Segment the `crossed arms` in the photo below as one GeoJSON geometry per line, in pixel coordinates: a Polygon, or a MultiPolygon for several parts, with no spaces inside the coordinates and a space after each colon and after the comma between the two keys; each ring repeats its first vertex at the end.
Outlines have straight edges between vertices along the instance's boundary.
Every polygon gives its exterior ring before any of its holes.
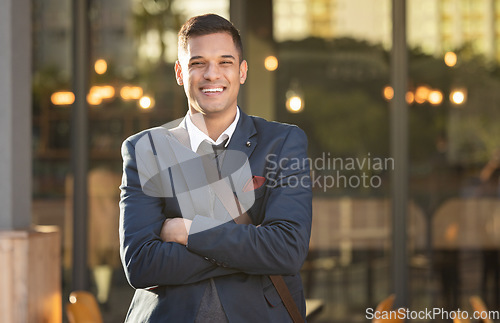
{"type": "MultiPolygon", "coordinates": [[[[311,227],[312,199],[308,164],[299,169],[288,167],[287,162],[295,158],[306,159],[307,140],[303,131],[296,127],[288,127],[288,132],[279,149],[274,152],[282,162],[273,174],[261,174],[267,178],[280,178],[279,185],[266,188],[261,207],[252,217],[260,226],[240,224],[231,221],[217,225],[212,222],[217,220],[197,215],[192,221],[165,215],[163,199],[146,195],[141,188],[136,162],[134,137],[125,141],[122,147],[124,170],[121,188],[120,215],[120,254],[128,281],[135,288],[146,288],[161,285],[178,285],[192,283],[215,277],[239,273],[262,275],[279,274],[297,274],[307,254],[311,227]],[[304,177],[300,185],[291,185],[290,180],[304,177]],[[202,227],[211,227],[207,230],[198,230],[202,227]],[[197,233],[187,235],[190,230],[197,233]]],[[[262,165],[262,171],[267,172],[262,165]]]]}

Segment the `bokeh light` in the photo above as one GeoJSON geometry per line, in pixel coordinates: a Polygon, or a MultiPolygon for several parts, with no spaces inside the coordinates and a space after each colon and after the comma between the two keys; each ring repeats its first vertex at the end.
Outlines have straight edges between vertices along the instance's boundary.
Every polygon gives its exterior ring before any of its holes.
{"type": "Polygon", "coordinates": [[[450,93],[450,101],[454,103],[455,104],[460,105],[464,103],[466,99],[466,96],[465,91],[461,90],[455,90],[450,93]]]}
{"type": "Polygon", "coordinates": [[[447,52],[444,57],[444,61],[447,66],[452,67],[456,65],[457,61],[457,55],[453,52],[447,52]]]}
{"type": "Polygon", "coordinates": [[[101,75],[105,73],[106,73],[107,69],[107,62],[103,59],[99,59],[95,62],[94,67],[96,73],[101,75]]]}
{"type": "Polygon", "coordinates": [[[73,104],[75,100],[75,96],[74,93],[67,91],[63,91],[59,92],[56,92],[51,95],[51,100],[52,104],[57,105],[69,105],[73,104]]]}
{"type": "Polygon", "coordinates": [[[431,91],[429,87],[425,86],[419,86],[415,91],[415,102],[419,103],[420,104],[424,103],[428,98],[429,94],[431,91]]]}
{"type": "Polygon", "coordinates": [[[415,96],[413,92],[409,91],[408,91],[405,96],[406,101],[408,104],[412,104],[415,100],[415,96]]]}
{"type": "Polygon", "coordinates": [[[387,100],[392,100],[394,96],[394,91],[392,87],[390,86],[385,86],[383,92],[384,98],[387,100]]]}
{"type": "Polygon", "coordinates": [[[154,101],[151,97],[147,96],[144,96],[140,98],[139,102],[139,106],[143,109],[149,109],[153,107],[154,105],[154,101]]]}
{"type": "Polygon", "coordinates": [[[264,62],[265,68],[269,71],[275,71],[278,67],[278,59],[274,56],[267,56],[264,62]]]}
{"type": "Polygon", "coordinates": [[[433,105],[438,105],[442,103],[443,99],[443,94],[438,90],[433,90],[429,93],[428,97],[428,101],[433,105]]]}
{"type": "Polygon", "coordinates": [[[288,99],[286,104],[287,110],[293,113],[298,113],[302,111],[303,109],[303,101],[300,96],[295,95],[293,96],[292,96],[288,99]]]}
{"type": "Polygon", "coordinates": [[[123,86],[120,91],[120,95],[123,100],[136,100],[140,99],[143,95],[143,90],[141,87],[137,86],[123,86]]]}

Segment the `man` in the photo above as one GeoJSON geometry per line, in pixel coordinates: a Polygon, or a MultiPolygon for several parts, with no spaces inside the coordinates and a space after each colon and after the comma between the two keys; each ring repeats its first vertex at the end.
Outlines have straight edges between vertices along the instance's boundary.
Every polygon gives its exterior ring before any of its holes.
{"type": "Polygon", "coordinates": [[[304,132],[297,127],[273,122],[246,115],[237,107],[237,94],[247,75],[247,63],[243,58],[240,34],[230,22],[219,16],[211,14],[190,18],[179,31],[178,60],[175,65],[176,81],[184,87],[190,110],[177,127],[165,126],[144,131],[127,139],[122,146],[124,169],[120,207],[120,240],[122,261],[128,281],[136,290],[127,317],[126,322],[288,322],[292,320],[268,275],[282,275],[301,316],[305,318],[305,303],[299,271],[307,254],[311,228],[312,198],[306,150],[307,140],[304,132]],[[220,146],[224,153],[215,152],[211,160],[217,162],[216,179],[198,175],[201,170],[207,170],[196,152],[208,142],[220,146]],[[238,209],[236,217],[229,209],[232,202],[238,209]],[[245,168],[252,171],[248,181],[243,174],[245,168]],[[237,215],[248,218],[248,222],[238,220],[237,215]],[[246,158],[237,162],[239,154],[246,158]],[[223,168],[227,163],[236,165],[223,168]]]}

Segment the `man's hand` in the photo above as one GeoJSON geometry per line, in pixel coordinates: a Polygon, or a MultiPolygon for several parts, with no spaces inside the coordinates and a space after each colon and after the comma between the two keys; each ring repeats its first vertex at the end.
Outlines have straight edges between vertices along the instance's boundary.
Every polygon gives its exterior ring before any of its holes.
{"type": "Polygon", "coordinates": [[[188,235],[192,221],[187,219],[181,218],[169,218],[164,221],[161,231],[160,236],[163,241],[168,242],[175,242],[186,246],[188,239],[188,235]]]}

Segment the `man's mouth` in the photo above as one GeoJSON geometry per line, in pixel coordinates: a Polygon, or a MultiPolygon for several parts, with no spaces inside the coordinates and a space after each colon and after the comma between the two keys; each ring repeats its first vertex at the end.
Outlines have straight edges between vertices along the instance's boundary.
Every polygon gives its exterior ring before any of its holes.
{"type": "Polygon", "coordinates": [[[224,88],[225,87],[218,87],[214,88],[202,88],[201,90],[202,92],[207,94],[214,93],[219,93],[223,92],[224,88]]]}

